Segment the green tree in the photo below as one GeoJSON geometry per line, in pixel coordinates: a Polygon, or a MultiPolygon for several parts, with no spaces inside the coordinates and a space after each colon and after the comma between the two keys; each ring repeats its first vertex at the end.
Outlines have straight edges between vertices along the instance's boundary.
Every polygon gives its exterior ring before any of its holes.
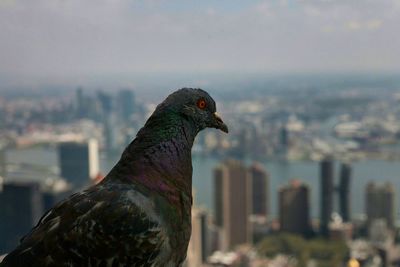
{"type": "Polygon", "coordinates": [[[260,255],[265,257],[272,258],[280,254],[291,256],[297,259],[299,267],[305,267],[308,261],[312,259],[316,261],[318,267],[331,267],[342,266],[342,264],[345,260],[348,252],[348,249],[345,243],[341,241],[331,241],[320,239],[315,239],[307,240],[298,235],[286,233],[280,233],[265,237],[257,246],[257,249],[260,255]]]}

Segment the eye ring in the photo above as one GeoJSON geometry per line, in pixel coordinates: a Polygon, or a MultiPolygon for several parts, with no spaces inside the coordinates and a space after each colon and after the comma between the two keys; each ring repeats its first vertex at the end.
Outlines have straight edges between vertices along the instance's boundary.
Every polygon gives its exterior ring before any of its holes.
{"type": "Polygon", "coordinates": [[[203,110],[204,109],[205,109],[207,105],[205,100],[203,99],[199,99],[197,102],[197,107],[203,110]]]}

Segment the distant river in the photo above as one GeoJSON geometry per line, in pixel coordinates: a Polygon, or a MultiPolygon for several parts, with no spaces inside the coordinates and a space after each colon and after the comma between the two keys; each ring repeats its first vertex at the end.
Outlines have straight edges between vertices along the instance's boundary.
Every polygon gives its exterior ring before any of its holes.
{"type": "MultiPolygon", "coordinates": [[[[290,179],[297,178],[308,184],[311,190],[311,213],[313,217],[318,217],[319,211],[319,163],[307,161],[308,162],[296,161],[292,162],[272,161],[262,163],[270,174],[269,187],[269,207],[270,213],[274,218],[277,214],[277,193],[280,186],[287,184],[290,179]]],[[[366,160],[351,164],[353,171],[351,189],[351,204],[353,216],[364,212],[365,187],[368,182],[374,180],[380,182],[389,182],[393,183],[398,194],[400,191],[400,162],[385,161],[377,160],[366,160]]],[[[213,209],[213,184],[212,173],[213,169],[218,163],[220,159],[207,157],[193,156],[193,184],[195,192],[195,203],[212,211],[213,209]]],[[[51,148],[36,147],[27,149],[9,150],[6,155],[8,163],[25,163],[34,165],[51,167],[53,169],[57,169],[58,163],[57,155],[55,149],[51,148]]],[[[105,175],[111,168],[117,159],[111,160],[101,159],[101,170],[105,175]]],[[[396,205],[397,217],[399,218],[400,199],[397,194],[396,201],[396,205]]],[[[336,182],[338,182],[339,164],[338,163],[335,170],[336,182]]],[[[336,207],[338,206],[336,197],[335,202],[336,207]]]]}

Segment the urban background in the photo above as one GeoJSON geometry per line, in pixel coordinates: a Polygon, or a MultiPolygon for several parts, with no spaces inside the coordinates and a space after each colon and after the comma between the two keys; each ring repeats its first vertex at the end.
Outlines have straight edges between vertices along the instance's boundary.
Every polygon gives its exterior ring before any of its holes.
{"type": "MultiPolygon", "coordinates": [[[[288,77],[265,79],[265,87],[234,90],[228,94],[215,90],[218,106],[231,131],[228,135],[210,129],[199,134],[193,149],[194,183],[193,231],[187,259],[188,266],[342,266],[350,263],[365,266],[398,266],[400,258],[399,214],[397,192],[400,187],[400,119],[400,78],[359,76],[307,77],[302,89],[297,86],[304,77],[288,77]]],[[[154,108],[154,102],[141,100],[134,89],[100,90],[77,89],[50,96],[39,92],[28,96],[7,94],[1,98],[1,134],[0,253],[4,254],[11,250],[47,209],[69,194],[101,180],[108,172],[154,108]]]]}
{"type": "Polygon", "coordinates": [[[52,1],[0,0],[0,152],[0,255],[8,253],[37,222],[42,214],[57,202],[75,192],[100,181],[110,170],[159,102],[174,90],[183,87],[202,87],[217,101],[218,112],[229,127],[229,135],[209,128],[198,135],[193,148],[193,187],[192,234],[185,266],[190,267],[224,266],[265,267],[391,267],[400,266],[400,59],[399,46],[400,4],[399,0],[365,1],[305,0],[237,1],[132,1],[124,0],[52,1]]]}

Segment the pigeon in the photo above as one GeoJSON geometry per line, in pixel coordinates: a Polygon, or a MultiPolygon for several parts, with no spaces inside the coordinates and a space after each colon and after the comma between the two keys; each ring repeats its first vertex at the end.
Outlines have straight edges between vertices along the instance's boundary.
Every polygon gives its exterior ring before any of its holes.
{"type": "Polygon", "coordinates": [[[201,89],[183,88],[172,93],[158,106],[142,128],[138,132],[135,138],[123,152],[119,161],[101,182],[71,196],[57,204],[43,215],[36,226],[23,238],[15,250],[9,253],[0,264],[1,267],[52,266],[57,267],[96,266],[100,267],[156,266],[171,267],[182,266],[185,259],[191,231],[192,181],[192,170],[191,149],[196,136],[200,131],[208,127],[219,129],[228,134],[228,127],[216,113],[216,104],[207,92],[201,89]]]}

